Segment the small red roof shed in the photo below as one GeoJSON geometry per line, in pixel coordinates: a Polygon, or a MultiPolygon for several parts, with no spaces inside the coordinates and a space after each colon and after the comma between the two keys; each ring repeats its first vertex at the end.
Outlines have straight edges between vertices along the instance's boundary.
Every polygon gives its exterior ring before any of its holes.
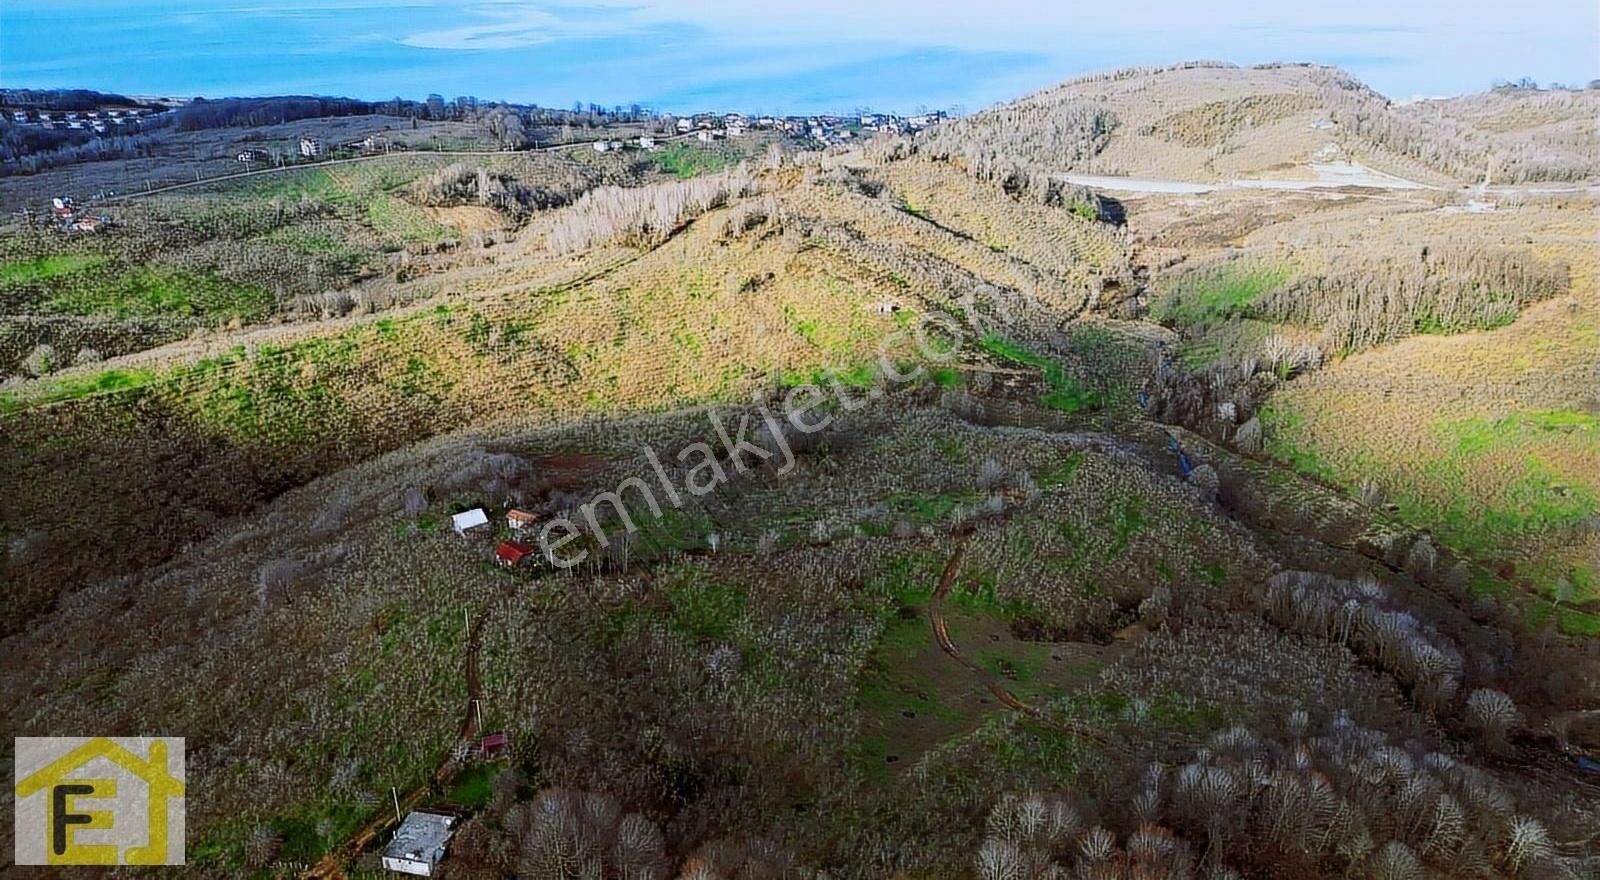
{"type": "Polygon", "coordinates": [[[486,757],[494,757],[509,748],[510,739],[508,734],[502,732],[484,736],[480,743],[481,752],[486,757]]]}
{"type": "Polygon", "coordinates": [[[499,564],[509,567],[514,567],[521,564],[534,553],[534,548],[528,545],[512,541],[501,541],[496,547],[496,557],[499,564]]]}

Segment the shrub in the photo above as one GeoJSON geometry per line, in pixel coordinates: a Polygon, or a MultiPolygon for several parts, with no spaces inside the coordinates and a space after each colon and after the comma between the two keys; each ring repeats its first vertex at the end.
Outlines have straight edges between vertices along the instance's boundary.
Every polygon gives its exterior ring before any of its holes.
{"type": "Polygon", "coordinates": [[[1510,733],[1522,725],[1522,716],[1512,699],[1502,692],[1490,689],[1479,689],[1471,692],[1466,702],[1466,717],[1470,725],[1476,729],[1485,747],[1493,753],[1503,753],[1508,747],[1510,733]]]}
{"type": "Polygon", "coordinates": [[[665,241],[685,223],[736,198],[756,192],[756,181],[747,172],[735,171],[637,188],[605,187],[586,194],[565,212],[549,236],[550,246],[559,252],[571,253],[613,243],[645,247],[665,241]]]}

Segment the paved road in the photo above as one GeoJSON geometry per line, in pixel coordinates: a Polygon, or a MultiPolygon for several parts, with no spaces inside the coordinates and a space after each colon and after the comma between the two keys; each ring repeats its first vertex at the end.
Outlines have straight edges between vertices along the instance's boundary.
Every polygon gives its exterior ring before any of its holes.
{"type": "MultiPolygon", "coordinates": [[[[1312,163],[1306,166],[1312,177],[1303,179],[1278,179],[1238,178],[1224,182],[1206,183],[1148,178],[1098,175],[1062,174],[1055,176],[1067,182],[1113,192],[1161,194],[1205,194],[1223,191],[1261,190],[1301,191],[1355,187],[1399,192],[1469,192],[1466,187],[1438,187],[1424,184],[1374,170],[1356,163],[1312,163]]],[[[1584,184],[1530,184],[1471,188],[1470,194],[1497,196],[1570,194],[1586,193],[1600,195],[1600,185],[1584,184]]]]}

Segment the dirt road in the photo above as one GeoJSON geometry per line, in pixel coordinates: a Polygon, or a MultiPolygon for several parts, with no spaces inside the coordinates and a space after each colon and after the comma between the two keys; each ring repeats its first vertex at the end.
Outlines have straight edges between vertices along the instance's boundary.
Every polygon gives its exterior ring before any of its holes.
{"type": "MultiPolygon", "coordinates": [[[[302,880],[344,880],[344,866],[396,825],[396,816],[390,812],[390,806],[386,805],[342,844],[301,875],[302,880]]],[[[479,702],[483,698],[479,658],[482,628],[487,616],[486,610],[478,616],[469,629],[465,662],[465,674],[468,690],[457,746],[470,746],[479,733],[479,702]]],[[[434,790],[441,789],[452,781],[461,766],[457,748],[451,748],[446,753],[444,760],[427,781],[399,799],[399,814],[403,815],[417,806],[434,790]]]]}
{"type": "Polygon", "coordinates": [[[1021,699],[1001,684],[999,679],[964,656],[950,638],[944,612],[944,603],[954,585],[966,553],[969,537],[961,536],[951,557],[944,569],[930,602],[928,612],[933,634],[941,650],[958,663],[978,676],[985,686],[1001,703],[1014,710],[1025,714],[1037,721],[1072,735],[1090,740],[1102,745],[1109,745],[1109,739],[1099,731],[1089,726],[1047,715],[1021,699]]]}

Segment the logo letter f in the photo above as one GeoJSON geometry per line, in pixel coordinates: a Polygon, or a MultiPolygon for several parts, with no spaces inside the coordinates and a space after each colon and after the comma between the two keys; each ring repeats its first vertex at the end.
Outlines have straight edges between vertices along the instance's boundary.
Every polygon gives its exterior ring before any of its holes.
{"type": "Polygon", "coordinates": [[[76,795],[92,795],[96,790],[94,786],[83,784],[61,784],[52,787],[52,844],[55,855],[59,857],[65,855],[69,845],[69,827],[75,825],[89,825],[95,820],[91,814],[69,812],[69,798],[76,795]]]}

